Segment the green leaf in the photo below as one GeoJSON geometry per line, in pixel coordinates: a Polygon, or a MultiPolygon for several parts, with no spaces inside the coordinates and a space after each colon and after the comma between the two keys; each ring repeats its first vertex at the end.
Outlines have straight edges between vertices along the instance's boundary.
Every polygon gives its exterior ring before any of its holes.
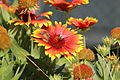
{"type": "Polygon", "coordinates": [[[37,47],[37,45],[35,45],[35,46],[31,52],[31,56],[35,58],[35,59],[39,59],[40,57],[40,48],[42,47],[37,47]]]}
{"type": "MultiPolygon", "coordinates": [[[[26,64],[25,63],[21,70],[17,69],[20,70],[18,72],[20,73],[15,74],[13,78],[10,80],[18,80],[23,72],[25,68],[26,64]]],[[[19,67],[18,66],[18,68],[19,68],[19,67]]]]}
{"type": "Polygon", "coordinates": [[[11,49],[12,53],[15,55],[16,59],[17,59],[23,62],[23,63],[26,62],[26,56],[30,54],[25,50],[20,47],[14,39],[10,39],[12,40],[12,44],[11,49]]]}
{"type": "Polygon", "coordinates": [[[115,72],[115,73],[112,80],[120,80],[120,70],[119,72],[115,72]]]}
{"type": "MultiPolygon", "coordinates": [[[[14,63],[12,62],[9,64],[5,65],[0,68],[0,80],[11,80],[11,79],[13,75],[13,69],[14,63]]],[[[5,60],[3,58],[4,61],[2,62],[5,62],[5,60]]]]}
{"type": "Polygon", "coordinates": [[[6,21],[6,22],[10,20],[10,16],[6,9],[3,7],[1,8],[2,14],[2,18],[3,16],[4,21],[6,21]]]}
{"type": "Polygon", "coordinates": [[[63,65],[58,68],[57,70],[56,68],[55,74],[58,74],[64,69],[65,65],[64,63],[63,65]]]}
{"type": "Polygon", "coordinates": [[[99,73],[100,77],[103,77],[103,72],[102,68],[98,62],[96,62],[97,72],[99,73]]]}
{"type": "Polygon", "coordinates": [[[6,54],[8,54],[9,49],[4,49],[6,50],[0,50],[0,57],[2,57],[6,54]]]}
{"type": "Polygon", "coordinates": [[[5,67],[9,64],[8,63],[4,57],[3,56],[2,63],[1,67],[5,67]]]}
{"type": "Polygon", "coordinates": [[[104,80],[108,80],[112,79],[113,75],[112,77],[111,65],[110,61],[108,61],[103,55],[102,58],[99,54],[98,56],[98,61],[96,63],[96,69],[98,70],[96,70],[101,78],[104,80]]]}
{"type": "Polygon", "coordinates": [[[1,12],[0,14],[0,25],[1,25],[3,21],[1,12]]]}
{"type": "Polygon", "coordinates": [[[63,77],[59,75],[57,75],[51,76],[50,74],[49,80],[63,80],[63,77]]]}
{"type": "Polygon", "coordinates": [[[91,77],[95,80],[104,80],[102,79],[96,74],[95,74],[91,77]]]}
{"type": "Polygon", "coordinates": [[[66,59],[64,57],[59,59],[58,60],[56,64],[61,66],[62,65],[67,64],[64,66],[68,67],[71,66],[70,62],[66,59]]]}

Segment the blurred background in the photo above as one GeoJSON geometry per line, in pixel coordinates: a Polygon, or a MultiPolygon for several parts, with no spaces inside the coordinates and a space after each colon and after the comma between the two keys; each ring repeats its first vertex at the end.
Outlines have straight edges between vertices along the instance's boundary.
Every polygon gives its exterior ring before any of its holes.
{"type": "MultiPolygon", "coordinates": [[[[79,6],[73,10],[68,14],[66,14],[63,12],[57,10],[53,7],[49,7],[49,5],[44,5],[43,1],[45,0],[39,0],[39,5],[40,7],[38,11],[37,10],[37,14],[38,14],[49,11],[53,11],[53,16],[51,18],[52,22],[56,21],[60,21],[64,23],[65,23],[66,19],[66,15],[68,19],[70,17],[72,17],[70,16],[77,18],[83,18],[83,19],[88,16],[91,17],[97,18],[99,21],[98,23],[92,26],[91,30],[87,31],[86,35],[85,33],[87,46],[88,47],[92,49],[99,44],[101,44],[101,39],[105,37],[106,36],[110,36],[109,34],[112,28],[116,27],[120,25],[120,0],[115,0],[113,3],[113,0],[90,0],[90,3],[86,5],[83,5],[79,6]]],[[[71,0],[66,0],[69,1],[71,0]]],[[[73,26],[68,26],[71,27],[73,26]]],[[[14,0],[10,0],[12,1],[14,0]]]]}

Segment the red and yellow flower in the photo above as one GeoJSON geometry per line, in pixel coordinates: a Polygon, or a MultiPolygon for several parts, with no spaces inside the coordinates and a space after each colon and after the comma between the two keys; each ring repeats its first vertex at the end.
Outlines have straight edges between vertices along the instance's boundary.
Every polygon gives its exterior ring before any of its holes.
{"type": "Polygon", "coordinates": [[[76,54],[76,52],[78,52],[83,49],[83,44],[82,40],[83,38],[81,34],[75,34],[78,33],[73,30],[71,30],[67,28],[66,29],[67,25],[63,24],[63,26],[61,22],[57,23],[59,22],[55,22],[55,27],[54,25],[50,25],[48,30],[42,29],[38,29],[34,31],[32,37],[33,35],[33,38],[34,42],[38,43],[38,46],[45,46],[45,53],[47,56],[48,54],[52,61],[53,60],[57,57],[59,58],[62,54],[65,58],[69,59],[73,59],[76,54]]]}
{"type": "Polygon", "coordinates": [[[14,19],[7,22],[11,24],[12,23],[14,23],[15,27],[17,25],[25,25],[29,26],[31,24],[35,26],[35,27],[39,27],[51,25],[51,21],[50,21],[47,19],[36,19],[42,16],[44,16],[48,18],[50,18],[48,17],[52,15],[52,12],[51,11],[47,12],[44,13],[37,16],[36,14],[35,16],[35,12],[38,7],[38,0],[18,0],[18,7],[16,11],[16,14],[18,14],[19,19],[14,19]]]}
{"type": "Polygon", "coordinates": [[[77,18],[70,17],[67,22],[68,24],[74,26],[79,29],[83,31],[88,29],[93,25],[99,21],[95,18],[90,17],[86,17],[84,20],[80,18],[77,19],[77,18]]]}
{"type": "Polygon", "coordinates": [[[67,11],[67,12],[75,8],[76,6],[84,4],[88,4],[90,2],[87,0],[74,0],[70,1],[62,0],[45,0],[44,2],[47,4],[52,4],[50,5],[56,7],[57,10],[67,11]]]}
{"type": "Polygon", "coordinates": [[[51,25],[51,21],[50,21],[47,19],[39,19],[37,20],[38,17],[44,16],[48,18],[50,18],[48,17],[52,15],[52,13],[50,10],[49,12],[45,12],[45,13],[38,15],[40,16],[35,15],[35,13],[34,12],[23,14],[22,14],[19,16],[21,20],[14,19],[7,22],[11,24],[12,23],[14,23],[15,27],[17,25],[27,25],[27,26],[31,24],[35,26],[35,27],[39,26],[37,27],[42,27],[44,24],[46,26],[51,25]]]}

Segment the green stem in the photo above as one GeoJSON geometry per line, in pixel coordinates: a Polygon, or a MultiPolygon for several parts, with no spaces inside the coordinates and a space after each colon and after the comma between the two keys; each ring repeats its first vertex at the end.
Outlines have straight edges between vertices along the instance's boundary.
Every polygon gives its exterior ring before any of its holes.
{"type": "Polygon", "coordinates": [[[117,48],[117,56],[119,56],[119,48],[117,48]]]}
{"type": "Polygon", "coordinates": [[[84,48],[86,48],[86,41],[85,32],[83,32],[83,38],[84,48]]]}
{"type": "Polygon", "coordinates": [[[33,46],[33,40],[31,40],[31,55],[33,52],[33,48],[34,44],[33,46]]]}
{"type": "Polygon", "coordinates": [[[26,58],[36,67],[48,78],[50,77],[43,71],[42,70],[39,66],[28,57],[23,53],[21,54],[26,58]]]}
{"type": "MultiPolygon", "coordinates": [[[[34,46],[33,40],[31,40],[31,53],[33,53],[33,48],[34,50],[33,46],[34,46]]],[[[32,27],[29,29],[31,29],[30,32],[30,38],[32,38],[32,36],[31,36],[33,29],[32,31],[32,27]]]]}
{"type": "Polygon", "coordinates": [[[18,67],[16,72],[15,75],[17,75],[20,69],[20,67],[18,67]]]}
{"type": "Polygon", "coordinates": [[[83,36],[84,48],[86,48],[86,39],[84,34],[83,36]]]}
{"type": "Polygon", "coordinates": [[[70,64],[72,64],[72,62],[71,61],[67,59],[70,64]]]}

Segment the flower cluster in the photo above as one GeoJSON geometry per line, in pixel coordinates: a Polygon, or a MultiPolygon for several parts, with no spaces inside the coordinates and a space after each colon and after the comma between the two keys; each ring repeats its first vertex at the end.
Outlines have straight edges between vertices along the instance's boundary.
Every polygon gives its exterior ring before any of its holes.
{"type": "Polygon", "coordinates": [[[38,7],[38,0],[18,0],[18,8],[17,6],[16,12],[18,15],[19,19],[13,19],[7,22],[11,24],[12,23],[14,23],[15,26],[20,25],[25,25],[29,26],[31,24],[37,27],[39,27],[46,26],[46,27],[51,24],[51,23],[52,22],[47,19],[36,19],[43,16],[44,16],[48,18],[50,18],[48,17],[52,15],[52,12],[51,11],[43,13],[44,14],[36,15],[35,13],[38,7]]]}
{"type": "MultiPolygon", "coordinates": [[[[63,22],[56,21],[52,23],[50,20],[50,16],[54,15],[52,11],[45,12],[41,14],[37,15],[36,14],[37,9],[38,11],[39,5],[39,1],[37,0],[18,0],[18,6],[14,9],[2,3],[0,3],[0,8],[3,7],[5,7],[7,11],[9,11],[13,13],[13,14],[18,17],[13,18],[13,16],[11,20],[8,21],[9,25],[13,24],[12,25],[12,29],[10,25],[10,32],[12,35],[15,31],[14,37],[18,43],[18,45],[23,46],[24,43],[25,45],[25,39],[30,40],[31,43],[28,42],[27,48],[29,48],[24,51],[26,51],[30,52],[30,56],[34,57],[33,56],[34,52],[42,53],[42,49],[41,52],[39,52],[38,47],[43,48],[44,46],[43,52],[44,56],[53,62],[58,60],[62,58],[66,59],[73,65],[72,70],[73,68],[73,76],[75,80],[80,79],[90,80],[94,80],[92,77],[94,72],[93,72],[92,68],[85,63],[86,59],[89,63],[89,61],[93,61],[95,60],[95,56],[93,51],[85,46],[85,36],[79,33],[79,31],[86,31],[92,27],[90,26],[92,26],[98,22],[99,21],[95,18],[91,17],[87,17],[84,19],[71,17],[64,22],[65,24],[61,23],[63,22]],[[67,28],[71,25],[75,27],[74,29],[70,28],[67,28]],[[72,60],[75,60],[73,64],[72,60]],[[45,56],[49,56],[49,58],[47,57],[45,56]]],[[[50,4],[50,6],[54,6],[57,10],[68,12],[80,5],[84,5],[89,3],[89,0],[73,0],[69,1],[65,0],[44,0],[45,5],[46,4],[50,4]]],[[[7,31],[4,27],[0,26],[0,37],[2,37],[2,39],[0,39],[0,49],[3,49],[1,50],[7,49],[11,47],[10,37],[8,35],[7,31]]],[[[114,30],[110,33],[113,37],[117,37],[119,40],[119,36],[120,35],[116,34],[118,30],[114,30]]],[[[105,52],[107,53],[107,48],[99,48],[98,51],[105,52]]],[[[26,58],[28,59],[38,68],[35,63],[32,62],[27,55],[23,54],[25,57],[26,58]]],[[[46,74],[39,68],[39,69],[46,77],[46,74]]],[[[108,59],[111,59],[115,57],[113,57],[108,57],[108,59]]],[[[20,50],[23,50],[25,48],[23,47],[21,48],[24,48],[20,50]]],[[[60,80],[61,77],[58,76],[60,80]]],[[[64,65],[61,67],[60,68],[64,67],[64,65]]],[[[56,78],[56,76],[52,77],[55,78],[56,78]]],[[[17,45],[13,45],[13,47],[17,45]]],[[[55,65],[54,69],[56,67],[55,65]]]]}

